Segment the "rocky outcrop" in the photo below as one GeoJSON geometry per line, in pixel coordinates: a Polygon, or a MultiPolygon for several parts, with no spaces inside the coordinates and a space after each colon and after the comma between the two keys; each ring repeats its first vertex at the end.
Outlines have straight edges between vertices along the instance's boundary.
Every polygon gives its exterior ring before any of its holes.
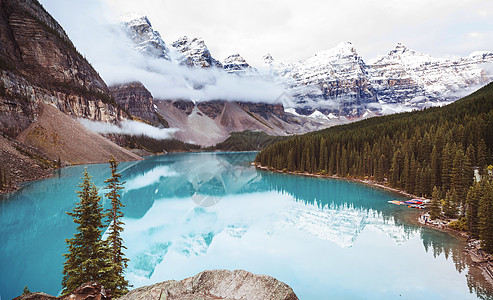
{"type": "Polygon", "coordinates": [[[207,300],[226,299],[249,299],[294,300],[298,298],[292,289],[287,285],[270,276],[264,275],[256,275],[243,270],[227,271],[229,270],[213,270],[202,272],[192,277],[179,281],[173,280],[135,289],[118,300],[137,300],[180,299],[184,300],[201,299],[207,300]]]}
{"type": "Polygon", "coordinates": [[[111,300],[111,295],[110,291],[105,290],[104,286],[97,282],[89,282],[82,285],[76,289],[72,293],[60,299],[64,300],[111,300]]]}
{"type": "Polygon", "coordinates": [[[213,100],[215,101],[199,102],[197,105],[199,110],[207,116],[212,119],[216,119],[219,115],[220,116],[223,110],[225,105],[224,101],[218,100],[213,100]]]}
{"type": "Polygon", "coordinates": [[[289,122],[289,119],[285,113],[283,104],[271,104],[263,103],[241,102],[236,103],[245,110],[251,113],[262,116],[264,119],[269,120],[274,116],[284,121],[289,122]]]}
{"type": "Polygon", "coordinates": [[[203,68],[208,68],[213,67],[222,68],[221,63],[217,60],[213,58],[209,50],[205,44],[203,39],[199,38],[189,38],[185,36],[172,43],[172,47],[177,50],[177,51],[182,56],[178,59],[180,64],[185,65],[192,67],[203,68]]]}
{"type": "Polygon", "coordinates": [[[136,117],[156,127],[168,127],[167,123],[156,111],[153,96],[145,87],[141,82],[131,82],[123,84],[111,86],[109,88],[112,95],[115,100],[121,107],[127,111],[134,117],[136,117]]]}
{"type": "Polygon", "coordinates": [[[96,282],[89,282],[82,285],[76,289],[68,295],[61,297],[56,297],[43,293],[38,292],[34,293],[30,293],[14,298],[14,300],[111,300],[111,293],[104,288],[100,283],[96,282]]]}

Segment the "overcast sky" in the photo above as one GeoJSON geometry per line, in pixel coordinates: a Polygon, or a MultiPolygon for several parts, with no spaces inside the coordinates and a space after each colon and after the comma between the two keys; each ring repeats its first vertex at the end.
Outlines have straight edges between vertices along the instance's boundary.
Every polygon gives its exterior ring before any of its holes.
{"type": "Polygon", "coordinates": [[[182,0],[40,0],[47,10],[60,22],[81,52],[91,43],[90,26],[84,31],[87,22],[104,22],[115,19],[118,15],[133,12],[148,16],[154,28],[159,31],[167,45],[184,35],[191,37],[203,37],[213,56],[221,60],[233,53],[238,52],[253,64],[258,63],[264,54],[271,53],[274,59],[285,62],[294,62],[335,46],[343,41],[351,41],[365,61],[387,52],[400,42],[418,51],[436,56],[464,56],[476,50],[493,51],[493,1],[486,0],[335,0],[182,0]]]}

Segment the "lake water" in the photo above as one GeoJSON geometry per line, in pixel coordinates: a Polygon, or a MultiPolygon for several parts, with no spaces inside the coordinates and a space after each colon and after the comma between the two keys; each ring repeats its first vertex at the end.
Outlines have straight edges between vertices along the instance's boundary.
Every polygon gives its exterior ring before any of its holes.
{"type": "MultiPolygon", "coordinates": [[[[126,276],[135,287],[172,279],[180,280],[207,269],[243,269],[254,273],[271,275],[290,285],[301,299],[466,299],[491,298],[491,291],[484,282],[481,272],[469,267],[470,263],[463,255],[460,242],[448,234],[417,226],[405,221],[415,217],[418,212],[386,203],[392,199],[400,199],[398,195],[350,181],[313,178],[259,171],[250,165],[256,153],[186,153],[151,157],[143,161],[121,163],[119,169],[126,183],[123,198],[126,228],[123,235],[127,247],[126,254],[130,261],[126,276]]],[[[78,200],[75,192],[85,166],[75,166],[59,170],[55,177],[26,185],[21,191],[3,197],[0,204],[0,299],[10,299],[20,294],[26,284],[31,291],[42,291],[57,295],[61,288],[63,255],[66,251],[65,239],[74,235],[75,225],[65,212],[70,211],[78,200]]],[[[97,186],[102,188],[109,173],[108,164],[86,166],[97,186]]]]}

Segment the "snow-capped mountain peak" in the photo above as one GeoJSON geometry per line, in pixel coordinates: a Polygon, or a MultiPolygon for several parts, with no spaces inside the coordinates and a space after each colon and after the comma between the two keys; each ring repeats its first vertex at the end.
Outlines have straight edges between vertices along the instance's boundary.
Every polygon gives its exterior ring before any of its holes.
{"type": "Polygon", "coordinates": [[[484,59],[490,57],[490,58],[493,57],[493,52],[489,51],[474,51],[467,57],[470,58],[479,58],[484,59]]]}
{"type": "Polygon", "coordinates": [[[410,52],[415,53],[415,51],[411,49],[410,49],[406,46],[400,42],[398,42],[394,48],[394,49],[389,52],[389,55],[393,55],[395,54],[399,55],[404,53],[406,52],[410,52]]]}
{"type": "Polygon", "coordinates": [[[433,62],[438,62],[444,59],[433,58],[429,55],[416,51],[407,47],[401,43],[397,43],[397,44],[388,54],[383,56],[379,59],[375,61],[374,65],[385,64],[393,64],[395,63],[407,65],[410,67],[416,67],[422,64],[433,62]]]}
{"type": "Polygon", "coordinates": [[[262,60],[263,64],[267,65],[271,65],[274,61],[274,60],[271,54],[269,53],[265,55],[262,58],[262,60]]]}
{"type": "Polygon", "coordinates": [[[237,53],[229,56],[225,59],[224,60],[222,64],[224,69],[225,70],[230,73],[242,73],[249,69],[251,69],[251,67],[242,56],[237,53]]]}
{"type": "Polygon", "coordinates": [[[204,40],[201,38],[191,38],[184,36],[171,44],[182,56],[180,63],[192,67],[206,68],[213,67],[222,67],[221,63],[212,57],[209,50],[205,44],[204,40]]]}
{"type": "Polygon", "coordinates": [[[330,61],[334,61],[342,59],[359,60],[361,59],[356,50],[351,42],[342,42],[335,47],[328,50],[322,51],[317,53],[313,56],[306,60],[313,60],[314,58],[317,60],[322,60],[325,62],[330,61]]]}
{"type": "Polygon", "coordinates": [[[163,59],[170,60],[169,50],[159,33],[153,29],[151,23],[147,17],[148,16],[141,16],[128,21],[123,23],[123,26],[127,32],[129,38],[133,41],[135,49],[140,52],[148,55],[163,59]]]}
{"type": "Polygon", "coordinates": [[[147,16],[139,16],[124,22],[129,26],[137,26],[144,25],[150,27],[152,27],[151,23],[148,18],[147,16]]]}

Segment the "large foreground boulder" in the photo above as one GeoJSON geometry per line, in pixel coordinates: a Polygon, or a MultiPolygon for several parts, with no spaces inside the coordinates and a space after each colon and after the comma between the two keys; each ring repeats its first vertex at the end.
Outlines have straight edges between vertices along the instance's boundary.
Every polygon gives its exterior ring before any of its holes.
{"type": "Polygon", "coordinates": [[[206,300],[229,299],[249,299],[296,300],[298,298],[292,289],[286,284],[272,277],[265,275],[258,275],[242,270],[229,271],[227,270],[211,270],[204,271],[192,277],[179,281],[172,280],[134,289],[118,300],[170,300],[179,299],[183,300],[202,299],[206,300]]]}

